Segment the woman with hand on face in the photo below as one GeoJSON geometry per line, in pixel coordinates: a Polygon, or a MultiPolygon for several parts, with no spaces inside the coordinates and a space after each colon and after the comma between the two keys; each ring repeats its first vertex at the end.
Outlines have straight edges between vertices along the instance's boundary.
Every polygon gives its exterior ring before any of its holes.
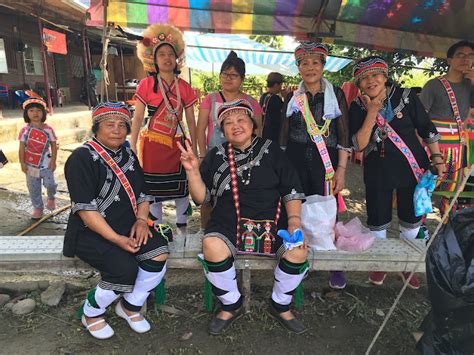
{"type": "MultiPolygon", "coordinates": [[[[385,238],[392,218],[392,194],[396,191],[400,233],[401,238],[413,239],[417,237],[421,223],[421,217],[415,217],[413,198],[415,186],[425,170],[430,167],[430,160],[417,137],[417,132],[431,152],[431,162],[440,177],[444,174],[445,167],[438,145],[439,135],[416,94],[409,89],[402,89],[388,81],[389,68],[386,62],[380,57],[373,56],[357,60],[353,72],[356,85],[360,88],[362,95],[352,102],[349,113],[352,142],[355,150],[364,152],[364,181],[366,188],[367,225],[376,237],[385,238]]],[[[369,282],[381,286],[387,273],[381,272],[372,272],[369,276],[369,282]]],[[[414,274],[408,286],[414,289],[419,288],[419,282],[414,274]]],[[[401,273],[404,281],[410,273],[401,273]]]]}
{"type": "Polygon", "coordinates": [[[65,165],[65,175],[72,204],[72,208],[65,237],[63,252],[65,256],[72,257],[76,256],[98,270],[102,277],[97,286],[89,292],[83,307],[82,322],[92,336],[98,339],[110,338],[115,333],[103,318],[107,309],[118,297],[123,296],[114,309],[116,314],[127,321],[132,330],[142,334],[150,329],[150,323],[139,313],[149,294],[162,280],[166,271],[166,262],[168,251],[168,239],[170,230],[149,228],[147,221],[148,216],[149,202],[153,198],[147,194],[143,172],[134,153],[123,145],[130,130],[131,119],[129,109],[122,103],[101,103],[92,112],[94,138],[75,150],[68,159],[65,165]]]}
{"type": "MultiPolygon", "coordinates": [[[[201,162],[209,150],[225,142],[225,137],[219,126],[217,118],[217,114],[223,103],[240,99],[244,99],[251,104],[258,127],[256,132],[260,132],[262,128],[262,115],[263,111],[258,102],[247,94],[241,91],[242,84],[245,78],[245,62],[232,50],[221,67],[219,78],[221,90],[207,95],[200,104],[198,120],[196,129],[199,151],[199,158],[201,162]]],[[[201,227],[205,228],[210,215],[211,207],[208,203],[201,206],[201,227]]]]}
{"type": "MultiPolygon", "coordinates": [[[[303,42],[295,50],[295,59],[302,79],[297,90],[287,95],[283,109],[285,116],[282,127],[282,145],[286,146],[286,153],[297,170],[306,196],[315,195],[336,195],[344,189],[348,155],[351,150],[349,138],[349,127],[346,101],[343,91],[339,88],[332,85],[323,75],[324,67],[328,53],[328,49],[323,43],[309,42],[303,42]]],[[[342,289],[347,285],[342,271],[330,271],[329,287],[336,289],[342,289]]]]}
{"type": "Polygon", "coordinates": [[[187,172],[191,196],[196,203],[211,203],[213,208],[209,222],[206,227],[203,239],[203,249],[206,278],[212,285],[213,291],[222,304],[222,308],[212,320],[209,332],[216,335],[225,332],[233,321],[241,316],[243,297],[238,290],[234,262],[234,257],[238,254],[244,254],[279,257],[279,263],[275,270],[275,281],[269,309],[270,314],[289,330],[299,334],[305,332],[305,327],[295,318],[290,309],[293,293],[308,271],[306,242],[301,234],[296,232],[301,226],[300,214],[301,210],[301,201],[304,197],[296,172],[277,143],[257,137],[255,131],[257,126],[251,104],[244,100],[223,103],[218,113],[218,122],[227,142],[214,147],[200,164],[189,143],[182,147],[181,161],[187,172]],[[295,233],[301,236],[300,243],[291,249],[283,247],[281,238],[277,235],[277,229],[286,229],[291,234],[295,233]]]}
{"type": "Polygon", "coordinates": [[[135,113],[132,124],[131,141],[132,150],[138,153],[143,169],[148,190],[156,198],[150,207],[150,212],[156,225],[162,223],[162,202],[168,200],[175,200],[176,206],[176,223],[178,227],[185,227],[187,223],[187,212],[189,204],[188,189],[185,172],[179,160],[180,153],[175,142],[183,141],[185,134],[182,124],[184,111],[190,136],[193,143],[193,148],[196,152],[195,122],[193,106],[197,99],[194,91],[188,83],[178,77],[180,67],[184,59],[185,46],[182,33],[173,26],[161,24],[152,24],[143,33],[144,38],[137,44],[137,53],[144,66],[145,71],[152,74],[139,82],[135,96],[136,100],[135,113]],[[141,130],[146,107],[148,111],[148,123],[145,129],[141,130]]]}

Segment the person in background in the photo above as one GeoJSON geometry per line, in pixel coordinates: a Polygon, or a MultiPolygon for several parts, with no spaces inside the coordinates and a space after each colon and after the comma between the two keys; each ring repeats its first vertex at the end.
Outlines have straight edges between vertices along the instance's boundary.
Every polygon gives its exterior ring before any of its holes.
{"type": "MultiPolygon", "coordinates": [[[[297,90],[287,95],[283,109],[284,118],[282,126],[281,144],[286,147],[286,153],[298,172],[306,196],[318,194],[323,196],[336,195],[344,189],[348,157],[351,150],[349,138],[349,120],[345,95],[341,89],[332,85],[323,75],[324,67],[328,53],[328,49],[325,44],[314,42],[303,42],[295,50],[295,57],[298,69],[302,79],[297,90]]],[[[343,289],[346,285],[345,277],[342,271],[330,271],[329,286],[334,289],[343,289]]]]}
{"type": "MultiPolygon", "coordinates": [[[[211,93],[204,97],[200,105],[197,126],[197,137],[199,149],[199,159],[202,161],[209,150],[225,142],[225,137],[219,126],[217,118],[217,114],[221,106],[226,102],[233,101],[239,99],[244,99],[251,104],[260,132],[261,126],[262,110],[258,102],[249,95],[241,91],[246,72],[245,63],[235,52],[231,51],[226,59],[221,66],[219,78],[221,87],[220,91],[211,93]]],[[[201,205],[201,226],[204,230],[212,209],[209,204],[205,203],[201,205]]]]}
{"type": "MultiPolygon", "coordinates": [[[[463,168],[474,163],[474,139],[472,127],[466,124],[469,116],[470,107],[474,107],[474,43],[467,41],[461,41],[452,45],[447,52],[448,71],[445,75],[429,80],[425,85],[420,95],[420,99],[424,106],[430,118],[436,127],[440,135],[440,148],[442,156],[447,165],[447,172],[443,179],[448,181],[442,182],[440,186],[441,190],[454,192],[462,177],[463,168]],[[472,161],[467,161],[469,155],[472,161]]],[[[469,199],[459,198],[457,204],[473,204],[469,199]]],[[[449,199],[443,199],[441,206],[443,212],[449,204],[449,199]]],[[[468,185],[465,191],[472,190],[468,185]]]]}
{"type": "Polygon", "coordinates": [[[144,38],[137,44],[137,54],[147,72],[152,74],[146,78],[141,80],[135,94],[136,101],[134,119],[133,117],[130,143],[133,151],[137,152],[144,171],[148,192],[156,198],[150,207],[150,213],[156,225],[161,224],[163,220],[162,201],[175,200],[176,206],[176,226],[183,229],[187,226],[187,220],[190,207],[186,173],[180,162],[180,153],[176,143],[185,139],[186,134],[183,125],[183,111],[185,114],[190,138],[196,151],[195,119],[193,107],[197,100],[195,92],[187,82],[178,77],[180,67],[184,59],[185,47],[182,33],[175,27],[158,23],[149,26],[143,33],[144,38]],[[148,120],[146,129],[141,129],[146,107],[148,111],[148,120]]]}
{"type": "Polygon", "coordinates": [[[267,92],[260,97],[259,103],[263,110],[263,129],[262,138],[272,140],[278,143],[281,123],[281,113],[283,102],[279,95],[281,92],[284,79],[282,74],[275,72],[270,72],[267,78],[267,92]]]}
{"type": "Polygon", "coordinates": [[[23,102],[23,119],[28,124],[20,130],[18,138],[20,142],[19,147],[19,159],[22,171],[26,174],[27,185],[31,201],[33,206],[32,219],[39,219],[43,216],[44,202],[43,204],[41,182],[47,190],[47,199],[46,208],[51,211],[56,208],[55,197],[57,189],[57,185],[54,178],[54,172],[56,168],[57,152],[57,139],[53,128],[45,123],[47,116],[47,104],[41,97],[31,97],[23,102]]]}

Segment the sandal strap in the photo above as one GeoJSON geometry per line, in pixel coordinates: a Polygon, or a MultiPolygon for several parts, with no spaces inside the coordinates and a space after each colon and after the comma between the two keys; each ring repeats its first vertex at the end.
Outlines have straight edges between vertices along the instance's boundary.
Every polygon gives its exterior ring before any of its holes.
{"type": "Polygon", "coordinates": [[[104,320],[106,319],[101,319],[93,323],[89,324],[88,324],[86,328],[89,329],[89,328],[99,324],[106,321],[104,320]]]}
{"type": "Polygon", "coordinates": [[[142,316],[141,313],[136,313],[130,316],[127,317],[130,319],[136,318],[142,316]]]}

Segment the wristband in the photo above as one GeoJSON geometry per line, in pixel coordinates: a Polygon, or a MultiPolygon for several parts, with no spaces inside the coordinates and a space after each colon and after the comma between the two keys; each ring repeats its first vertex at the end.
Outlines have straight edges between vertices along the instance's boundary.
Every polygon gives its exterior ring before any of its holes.
{"type": "Polygon", "coordinates": [[[301,219],[301,216],[297,215],[291,215],[286,218],[289,220],[292,218],[296,218],[301,219]]]}
{"type": "Polygon", "coordinates": [[[337,167],[339,168],[346,169],[346,166],[338,165],[337,167]]]}
{"type": "Polygon", "coordinates": [[[434,160],[432,159],[438,157],[443,158],[443,155],[439,153],[434,153],[430,155],[430,160],[434,160]]]}
{"type": "Polygon", "coordinates": [[[137,217],[136,220],[138,221],[142,220],[140,221],[144,221],[147,225],[148,223],[148,222],[145,218],[141,217],[137,217]]]}

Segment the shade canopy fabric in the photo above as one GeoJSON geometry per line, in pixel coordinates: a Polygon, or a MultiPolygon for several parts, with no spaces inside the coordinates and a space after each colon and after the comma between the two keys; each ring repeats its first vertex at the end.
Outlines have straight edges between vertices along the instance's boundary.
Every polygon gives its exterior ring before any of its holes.
{"type": "MultiPolygon", "coordinates": [[[[200,34],[189,32],[185,32],[186,52],[186,66],[206,71],[213,71],[219,68],[231,50],[235,51],[239,57],[243,59],[246,64],[246,69],[249,74],[267,74],[272,71],[276,71],[286,75],[296,75],[298,72],[293,54],[294,44],[284,51],[277,51],[242,35],[222,34],[200,34]]],[[[325,68],[328,71],[335,72],[340,70],[350,63],[350,59],[334,57],[328,57],[325,68]]]]}
{"type": "MultiPolygon", "coordinates": [[[[292,35],[302,39],[312,35],[323,38],[326,42],[345,43],[383,50],[405,50],[424,55],[443,57],[447,47],[458,39],[474,39],[473,26],[474,0],[425,0],[419,1],[405,0],[293,0],[108,0],[107,16],[109,22],[128,27],[144,27],[153,22],[171,23],[183,30],[224,33],[292,35]]],[[[91,6],[91,15],[98,5],[97,0],[93,0],[91,6]]],[[[101,21],[92,17],[91,21],[101,21]]]]}

